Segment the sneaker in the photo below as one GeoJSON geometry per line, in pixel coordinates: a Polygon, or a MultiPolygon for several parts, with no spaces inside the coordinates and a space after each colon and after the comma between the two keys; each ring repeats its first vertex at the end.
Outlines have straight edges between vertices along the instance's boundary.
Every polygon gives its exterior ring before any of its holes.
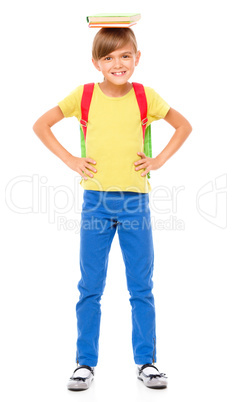
{"type": "Polygon", "coordinates": [[[79,365],[74,371],[72,376],[71,376],[69,381],[67,385],[68,390],[74,390],[72,391],[79,390],[85,390],[89,388],[94,378],[94,368],[87,365],[79,365]]]}
{"type": "Polygon", "coordinates": [[[167,386],[167,378],[165,374],[159,372],[159,370],[152,364],[145,364],[141,366],[137,366],[137,378],[142,381],[143,381],[146,386],[150,388],[154,388],[159,389],[168,387],[167,386]]]}

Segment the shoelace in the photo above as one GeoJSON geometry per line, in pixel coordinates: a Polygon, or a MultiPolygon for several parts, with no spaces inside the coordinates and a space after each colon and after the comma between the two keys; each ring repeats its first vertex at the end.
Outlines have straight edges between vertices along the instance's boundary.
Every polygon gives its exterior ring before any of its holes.
{"type": "Polygon", "coordinates": [[[160,374],[155,375],[157,374],[150,374],[149,377],[150,379],[155,378],[161,378],[159,377],[167,378],[166,374],[162,373],[158,373],[160,374]]]}
{"type": "Polygon", "coordinates": [[[79,377],[72,377],[69,379],[77,380],[85,382],[87,378],[79,377]]]}

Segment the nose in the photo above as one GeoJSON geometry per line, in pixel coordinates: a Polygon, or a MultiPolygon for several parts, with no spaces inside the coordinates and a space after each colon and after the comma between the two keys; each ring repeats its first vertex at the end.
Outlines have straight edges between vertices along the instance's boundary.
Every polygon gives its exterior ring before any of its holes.
{"type": "Polygon", "coordinates": [[[116,67],[120,68],[122,65],[122,61],[121,57],[118,57],[114,59],[114,67],[116,67]]]}

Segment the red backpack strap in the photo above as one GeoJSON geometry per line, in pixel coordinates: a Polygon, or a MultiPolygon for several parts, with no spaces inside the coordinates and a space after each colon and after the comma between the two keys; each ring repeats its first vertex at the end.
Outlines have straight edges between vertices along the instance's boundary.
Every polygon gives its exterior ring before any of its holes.
{"type": "Polygon", "coordinates": [[[85,141],[86,139],[87,127],[89,110],[93,92],[94,88],[94,83],[88,83],[90,84],[85,84],[84,86],[81,103],[81,117],[80,124],[82,125],[84,136],[85,141]]]}
{"type": "Polygon", "coordinates": [[[142,84],[133,82],[132,83],[135,93],[136,97],[140,111],[142,128],[143,132],[143,141],[145,137],[146,124],[148,120],[147,115],[147,100],[145,92],[144,87],[142,84]]]}

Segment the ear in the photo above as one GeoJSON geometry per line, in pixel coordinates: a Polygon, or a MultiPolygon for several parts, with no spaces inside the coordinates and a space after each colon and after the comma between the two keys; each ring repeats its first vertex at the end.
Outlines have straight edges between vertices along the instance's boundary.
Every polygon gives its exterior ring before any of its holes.
{"type": "Polygon", "coordinates": [[[92,62],[95,67],[98,71],[101,71],[100,66],[99,68],[98,60],[96,60],[92,58],[92,62]]]}
{"type": "Polygon", "coordinates": [[[137,66],[139,62],[141,55],[141,51],[138,51],[136,55],[135,62],[135,66],[137,66]]]}

